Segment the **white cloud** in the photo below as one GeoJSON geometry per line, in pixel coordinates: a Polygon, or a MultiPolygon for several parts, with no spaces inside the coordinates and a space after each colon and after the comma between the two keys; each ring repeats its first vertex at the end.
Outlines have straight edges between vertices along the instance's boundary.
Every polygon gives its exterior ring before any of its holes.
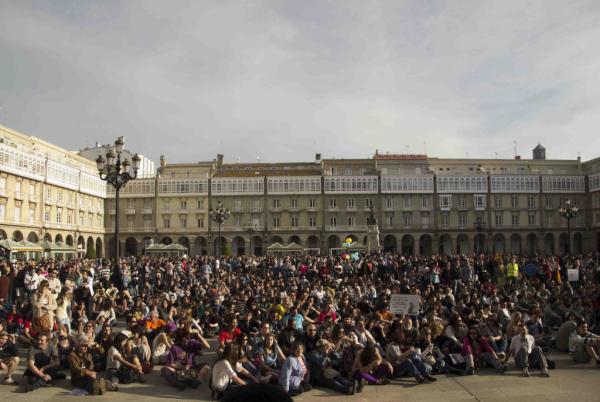
{"type": "Polygon", "coordinates": [[[480,157],[512,157],[512,140],[518,141],[518,152],[527,158],[538,140],[545,144],[549,157],[591,159],[600,145],[595,129],[600,125],[600,54],[594,50],[600,40],[600,2],[531,1],[527,2],[424,2],[420,1],[266,2],[175,1],[113,2],[54,1],[45,3],[0,1],[0,120],[9,126],[73,149],[124,134],[130,148],[156,159],[163,152],[171,162],[212,159],[217,152],[224,152],[228,159],[283,161],[311,160],[316,151],[332,157],[367,157],[376,150],[395,152],[424,152],[441,157],[480,157]]]}

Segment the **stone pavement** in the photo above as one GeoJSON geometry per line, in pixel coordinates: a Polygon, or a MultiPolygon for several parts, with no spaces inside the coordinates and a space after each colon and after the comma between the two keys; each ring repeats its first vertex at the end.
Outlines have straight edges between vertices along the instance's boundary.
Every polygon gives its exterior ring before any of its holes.
{"type": "MultiPolygon", "coordinates": [[[[491,370],[483,370],[474,376],[456,377],[438,376],[438,381],[433,384],[415,385],[414,380],[406,378],[395,381],[386,386],[366,386],[363,392],[354,396],[346,396],[323,389],[316,389],[293,399],[299,402],[321,401],[326,402],[351,401],[361,402],[366,401],[418,401],[422,402],[461,401],[508,401],[512,402],[559,401],[563,402],[600,401],[600,369],[592,365],[576,365],[565,355],[552,356],[557,362],[557,369],[551,371],[552,378],[541,378],[537,371],[532,371],[532,377],[524,378],[511,366],[506,374],[500,375],[491,370]]],[[[193,400],[210,401],[210,394],[207,385],[203,384],[197,391],[189,389],[182,392],[170,387],[166,386],[156,370],[147,376],[147,384],[138,384],[122,385],[119,392],[110,392],[106,395],[94,397],[94,400],[136,401],[179,400],[193,400]]],[[[84,397],[71,396],[71,387],[68,381],[58,381],[56,387],[44,388],[26,394],[18,393],[15,386],[0,385],[0,401],[75,401],[84,397]]],[[[16,375],[14,379],[19,380],[20,375],[16,375]]]]}

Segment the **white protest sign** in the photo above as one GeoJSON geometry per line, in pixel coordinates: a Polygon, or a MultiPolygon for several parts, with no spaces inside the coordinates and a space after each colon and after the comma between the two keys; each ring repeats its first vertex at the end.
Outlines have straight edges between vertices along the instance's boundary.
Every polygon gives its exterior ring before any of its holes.
{"type": "Polygon", "coordinates": [[[568,277],[568,281],[572,281],[575,282],[579,281],[579,269],[568,269],[567,271],[568,277]]]}
{"type": "Polygon", "coordinates": [[[400,294],[392,294],[390,301],[390,311],[395,314],[412,315],[417,315],[419,312],[420,303],[420,299],[418,295],[400,294]]]}

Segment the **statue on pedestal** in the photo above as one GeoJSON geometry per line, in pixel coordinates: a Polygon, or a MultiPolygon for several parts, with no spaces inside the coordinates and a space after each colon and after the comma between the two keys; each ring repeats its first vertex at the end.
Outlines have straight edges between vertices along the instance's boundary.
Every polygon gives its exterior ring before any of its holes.
{"type": "Polygon", "coordinates": [[[375,214],[373,205],[369,205],[369,214],[367,218],[367,247],[369,251],[375,251],[379,252],[380,250],[379,227],[377,218],[375,214]]]}

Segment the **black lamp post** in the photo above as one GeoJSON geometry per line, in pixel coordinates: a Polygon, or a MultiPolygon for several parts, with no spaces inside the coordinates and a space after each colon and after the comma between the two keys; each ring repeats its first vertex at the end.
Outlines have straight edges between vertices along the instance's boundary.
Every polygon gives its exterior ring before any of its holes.
{"type": "Polygon", "coordinates": [[[221,237],[221,225],[229,218],[230,214],[230,210],[224,208],[222,202],[218,201],[216,209],[210,209],[209,214],[210,218],[217,223],[218,227],[218,252],[217,257],[221,257],[222,252],[221,237]]]}
{"type": "Polygon", "coordinates": [[[570,253],[570,240],[571,242],[570,233],[570,220],[576,217],[579,211],[577,206],[572,205],[571,200],[567,199],[564,206],[561,206],[558,211],[561,217],[565,218],[567,221],[567,231],[568,237],[566,247],[566,254],[569,255],[570,253]]]}
{"type": "Polygon", "coordinates": [[[123,150],[124,142],[122,135],[115,140],[114,151],[110,147],[106,155],[106,160],[101,154],[96,160],[98,170],[100,178],[110,184],[115,188],[115,246],[116,266],[118,266],[120,255],[119,224],[119,196],[120,188],[125,186],[127,182],[136,178],[140,165],[141,158],[138,154],[134,154],[131,164],[128,159],[121,160],[121,155],[123,150]]]}
{"type": "Polygon", "coordinates": [[[478,240],[477,244],[478,248],[479,249],[475,252],[480,253],[484,251],[485,247],[485,238],[483,238],[484,244],[482,248],[481,242],[483,229],[485,228],[485,223],[480,216],[478,216],[474,225],[476,230],[478,234],[477,238],[478,240]]]}

